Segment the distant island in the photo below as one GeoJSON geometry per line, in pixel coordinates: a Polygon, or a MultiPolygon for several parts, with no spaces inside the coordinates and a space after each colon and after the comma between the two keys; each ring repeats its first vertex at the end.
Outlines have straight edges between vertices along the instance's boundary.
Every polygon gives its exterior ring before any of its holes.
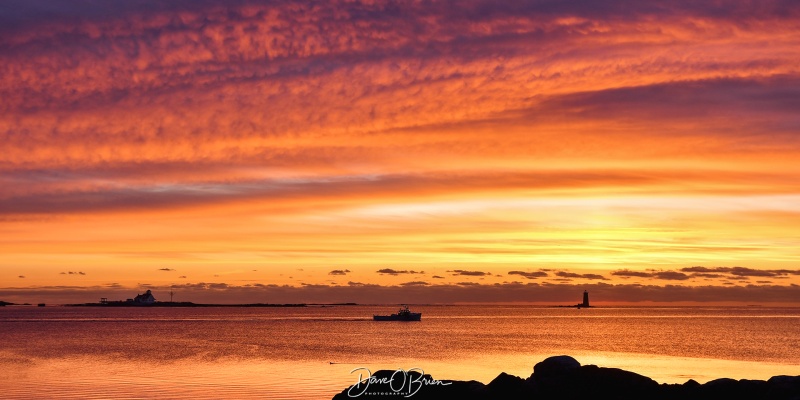
{"type": "Polygon", "coordinates": [[[110,301],[105,303],[91,303],[65,304],[65,306],[74,307],[306,307],[310,305],[305,303],[289,304],[255,303],[233,304],[210,304],[187,302],[156,302],[148,304],[139,304],[122,301],[110,301]]]}
{"type": "MultiPolygon", "coordinates": [[[[340,303],[249,303],[229,304],[197,303],[185,301],[181,302],[167,301],[157,301],[149,289],[145,293],[139,294],[133,298],[122,300],[109,300],[106,298],[101,298],[99,302],[94,302],[71,304],[63,304],[63,306],[70,307],[312,307],[355,306],[359,304],[350,302],[340,303]]],[[[0,307],[9,306],[31,306],[31,303],[18,304],[4,301],[0,301],[0,307]]],[[[38,307],[45,307],[46,303],[38,303],[38,307]]]]}
{"type": "Polygon", "coordinates": [[[175,302],[171,301],[165,302],[156,301],[156,300],[151,290],[147,290],[144,294],[138,294],[133,298],[125,300],[109,300],[106,298],[101,298],[99,302],[91,303],[67,304],[64,306],[81,307],[296,307],[319,306],[347,306],[358,305],[355,303],[329,303],[331,304],[303,303],[277,304],[273,303],[253,303],[231,304],[208,304],[189,302],[175,302]]]}
{"type": "Polygon", "coordinates": [[[612,399],[619,400],[705,400],[710,399],[743,400],[767,399],[776,400],[800,400],[800,376],[775,376],[767,380],[757,380],[721,378],[702,384],[690,379],[685,384],[660,384],[648,377],[622,369],[599,367],[595,365],[582,365],[571,356],[562,355],[547,358],[534,366],[532,375],[526,379],[502,373],[488,384],[475,381],[441,381],[415,371],[402,371],[382,370],[362,379],[362,383],[353,385],[334,396],[332,400],[342,400],[356,398],[372,399],[377,398],[410,398],[418,400],[428,400],[448,398],[475,400],[490,400],[494,399],[513,400],[519,399],[562,400],[612,399]]]}

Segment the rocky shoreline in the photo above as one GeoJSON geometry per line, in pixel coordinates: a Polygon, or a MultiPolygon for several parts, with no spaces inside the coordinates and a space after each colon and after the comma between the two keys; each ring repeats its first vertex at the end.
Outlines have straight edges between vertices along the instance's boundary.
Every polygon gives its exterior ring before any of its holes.
{"type": "Polygon", "coordinates": [[[450,398],[475,400],[504,399],[580,400],[593,399],[635,399],[662,400],[673,399],[690,400],[723,399],[727,400],[742,399],[800,400],[800,376],[775,376],[767,380],[757,380],[721,378],[701,384],[692,379],[682,384],[660,384],[648,377],[622,369],[583,365],[570,356],[563,355],[548,358],[536,364],[532,375],[526,379],[502,373],[488,384],[475,381],[441,381],[413,371],[378,371],[368,377],[363,377],[362,383],[349,387],[333,397],[334,400],[358,398],[411,398],[420,400],[450,398]]]}

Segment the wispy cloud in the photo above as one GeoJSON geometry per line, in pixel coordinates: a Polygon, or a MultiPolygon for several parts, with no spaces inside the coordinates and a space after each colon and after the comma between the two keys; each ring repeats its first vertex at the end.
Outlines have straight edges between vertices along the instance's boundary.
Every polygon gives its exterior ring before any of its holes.
{"type": "Polygon", "coordinates": [[[424,271],[406,270],[398,270],[390,268],[385,268],[377,270],[377,273],[382,274],[394,275],[407,274],[424,274],[424,271]]]}
{"type": "MultiPolygon", "coordinates": [[[[622,277],[652,278],[664,280],[688,280],[696,275],[688,275],[684,273],[676,271],[646,271],[648,272],[641,271],[621,270],[611,271],[611,275],[622,277]]],[[[704,277],[710,277],[709,275],[704,277]]]]}
{"type": "Polygon", "coordinates": [[[509,270],[508,275],[519,275],[524,277],[528,279],[534,279],[542,277],[547,277],[548,275],[546,272],[542,271],[527,272],[523,271],[510,271],[509,270]]]}
{"type": "Polygon", "coordinates": [[[554,273],[556,276],[564,278],[576,278],[594,280],[606,280],[608,279],[599,274],[585,273],[584,274],[562,271],[558,271],[554,273]]]}
{"type": "Polygon", "coordinates": [[[466,270],[462,270],[458,269],[456,270],[448,270],[447,272],[451,273],[451,275],[458,276],[484,276],[491,275],[491,273],[486,272],[482,271],[466,270]]]}
{"type": "Polygon", "coordinates": [[[792,269],[765,269],[765,270],[741,267],[709,267],[696,266],[683,268],[680,270],[684,272],[701,273],[710,273],[715,274],[726,273],[734,276],[745,277],[777,277],[793,275],[800,275],[800,269],[790,270],[792,269]]]}
{"type": "Polygon", "coordinates": [[[338,275],[342,276],[346,275],[351,272],[349,269],[344,269],[346,270],[333,270],[328,273],[330,275],[338,275]]]}
{"type": "Polygon", "coordinates": [[[622,277],[634,277],[649,278],[655,275],[651,272],[640,271],[624,270],[618,270],[613,272],[612,270],[611,275],[622,277]]]}
{"type": "Polygon", "coordinates": [[[746,280],[751,277],[769,277],[778,278],[787,277],[791,275],[800,275],[800,270],[779,269],[775,270],[762,270],[750,268],[738,267],[709,267],[695,266],[680,269],[680,271],[655,271],[651,270],[645,271],[620,270],[612,271],[611,275],[624,278],[636,277],[641,278],[649,278],[665,280],[686,280],[694,278],[717,279],[733,279],[746,280]]]}
{"type": "Polygon", "coordinates": [[[401,284],[401,286],[426,286],[430,285],[430,283],[423,281],[409,281],[411,282],[406,282],[401,284]]]}
{"type": "Polygon", "coordinates": [[[656,278],[666,280],[686,280],[690,278],[690,276],[686,274],[680,272],[670,271],[660,271],[653,273],[656,278]]]}

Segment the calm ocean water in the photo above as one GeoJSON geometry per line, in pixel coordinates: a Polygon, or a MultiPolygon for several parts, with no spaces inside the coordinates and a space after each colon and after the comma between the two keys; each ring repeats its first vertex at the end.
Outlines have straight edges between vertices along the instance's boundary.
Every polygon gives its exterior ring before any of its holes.
{"type": "Polygon", "coordinates": [[[405,370],[418,367],[438,379],[473,379],[487,383],[502,372],[527,378],[534,364],[551,355],[568,354],[585,364],[622,368],[646,375],[662,383],[682,383],[691,378],[702,383],[719,377],[766,379],[774,375],[800,375],[800,308],[599,308],[585,309],[490,305],[486,306],[414,306],[411,310],[423,312],[422,322],[372,322],[372,313],[393,313],[395,306],[349,306],[293,308],[152,308],[0,307],[0,368],[4,372],[0,387],[3,399],[43,398],[66,399],[116,398],[202,399],[206,398],[327,399],[358,380],[354,368],[405,370]]]}

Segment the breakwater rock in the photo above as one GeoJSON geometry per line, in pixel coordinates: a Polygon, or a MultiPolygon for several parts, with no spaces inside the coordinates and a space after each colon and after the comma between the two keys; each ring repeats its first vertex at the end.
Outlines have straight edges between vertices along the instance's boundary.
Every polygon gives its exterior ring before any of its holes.
{"type": "Polygon", "coordinates": [[[800,376],[775,376],[767,380],[737,380],[726,378],[716,379],[703,384],[690,380],[682,384],[661,384],[648,377],[622,369],[583,365],[570,356],[563,355],[548,358],[536,364],[532,375],[526,379],[503,373],[487,384],[476,381],[455,381],[437,380],[429,375],[414,371],[396,371],[382,370],[368,376],[363,376],[359,383],[351,386],[333,397],[333,400],[389,398],[408,398],[418,400],[452,398],[475,400],[504,399],[575,400],[598,399],[637,400],[642,399],[657,400],[661,399],[702,400],[709,399],[740,400],[761,399],[786,400],[800,400],[800,376]]]}

